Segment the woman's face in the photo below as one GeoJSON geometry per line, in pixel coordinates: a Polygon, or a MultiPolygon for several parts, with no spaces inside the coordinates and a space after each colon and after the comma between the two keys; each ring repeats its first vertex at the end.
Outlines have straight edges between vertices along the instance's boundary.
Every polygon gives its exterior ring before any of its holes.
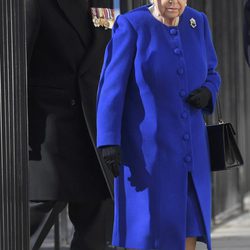
{"type": "Polygon", "coordinates": [[[186,6],[187,2],[187,0],[154,0],[154,2],[157,6],[162,17],[169,19],[174,19],[182,14],[186,6]]]}

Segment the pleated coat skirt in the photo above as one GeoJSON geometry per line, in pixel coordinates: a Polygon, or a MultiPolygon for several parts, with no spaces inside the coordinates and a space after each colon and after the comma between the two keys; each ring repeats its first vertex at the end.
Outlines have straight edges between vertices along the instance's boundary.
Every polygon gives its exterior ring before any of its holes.
{"type": "Polygon", "coordinates": [[[212,41],[207,16],[187,6],[181,17],[178,27],[167,27],[152,16],[147,6],[143,6],[118,17],[113,29],[113,36],[106,49],[104,63],[100,80],[97,101],[97,146],[114,145],[120,145],[122,150],[122,164],[119,177],[115,179],[115,213],[113,235],[113,244],[117,246],[140,249],[179,250],[185,250],[185,238],[190,234],[195,234],[199,239],[207,244],[207,248],[211,250],[210,226],[211,218],[211,202],[210,165],[207,132],[204,120],[203,113],[212,113],[220,83],[220,77],[216,71],[217,59],[212,41]],[[212,100],[204,110],[193,108],[186,102],[186,98],[190,92],[203,86],[208,88],[212,94],[212,100]]]}

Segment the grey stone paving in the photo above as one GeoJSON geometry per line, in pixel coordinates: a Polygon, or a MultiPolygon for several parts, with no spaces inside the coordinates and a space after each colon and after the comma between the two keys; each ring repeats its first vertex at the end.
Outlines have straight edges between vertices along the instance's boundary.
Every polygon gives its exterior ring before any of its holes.
{"type": "MultiPolygon", "coordinates": [[[[245,206],[246,210],[245,213],[238,217],[228,222],[217,228],[212,232],[213,246],[213,250],[250,250],[250,196],[248,196],[245,200],[245,206]]],[[[198,250],[203,250],[202,246],[201,248],[198,248],[198,250]]]]}
{"type": "MultiPolygon", "coordinates": [[[[212,235],[212,240],[213,250],[250,250],[250,196],[245,199],[246,205],[246,212],[238,217],[229,221],[213,230],[212,235]]],[[[53,241],[51,236],[43,245],[43,249],[42,247],[41,250],[53,250],[53,241]]],[[[205,245],[201,243],[198,243],[197,250],[207,250],[205,245]]],[[[66,245],[65,247],[61,247],[61,250],[69,250],[69,247],[66,245]]],[[[170,248],[165,250],[171,250],[170,248]]]]}

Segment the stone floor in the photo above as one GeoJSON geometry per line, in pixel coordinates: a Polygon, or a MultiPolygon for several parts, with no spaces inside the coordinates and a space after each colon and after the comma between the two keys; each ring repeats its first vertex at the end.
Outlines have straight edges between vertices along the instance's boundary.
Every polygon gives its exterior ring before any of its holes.
{"type": "MultiPolygon", "coordinates": [[[[245,213],[236,218],[231,220],[212,231],[213,246],[213,250],[250,250],[250,196],[245,199],[245,213]]],[[[202,248],[198,248],[198,250],[203,250],[204,248],[200,247],[202,248]]]]}
{"type": "MultiPolygon", "coordinates": [[[[245,199],[245,213],[221,225],[212,231],[212,240],[213,250],[250,250],[250,196],[245,199]]],[[[53,237],[49,237],[43,245],[42,250],[54,250],[53,245],[53,237]]],[[[206,246],[202,243],[198,243],[197,250],[206,250],[206,246]]],[[[69,250],[67,243],[68,242],[64,242],[64,246],[59,249],[61,250],[69,250]]]]}

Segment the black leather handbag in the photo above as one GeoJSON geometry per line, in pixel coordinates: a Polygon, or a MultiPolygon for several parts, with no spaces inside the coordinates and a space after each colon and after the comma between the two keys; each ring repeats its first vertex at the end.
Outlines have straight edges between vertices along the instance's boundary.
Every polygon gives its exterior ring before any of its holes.
{"type": "Polygon", "coordinates": [[[235,136],[236,134],[234,129],[231,123],[224,123],[222,119],[220,102],[218,99],[217,104],[218,123],[215,125],[208,125],[207,127],[209,143],[210,150],[210,154],[211,170],[216,171],[226,170],[243,165],[243,159],[240,151],[236,142],[235,136]]]}

